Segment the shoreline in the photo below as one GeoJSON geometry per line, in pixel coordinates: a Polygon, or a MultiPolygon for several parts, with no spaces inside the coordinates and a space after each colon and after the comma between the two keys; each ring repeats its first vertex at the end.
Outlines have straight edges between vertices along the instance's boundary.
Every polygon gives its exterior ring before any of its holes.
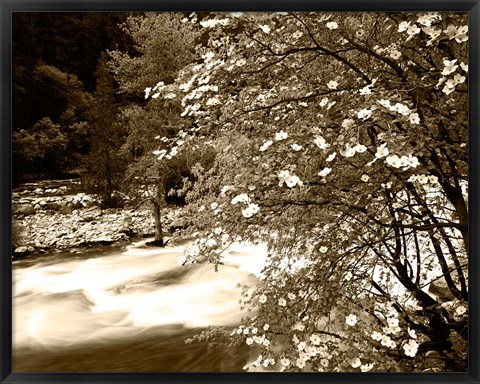
{"type": "MultiPolygon", "coordinates": [[[[90,248],[100,246],[123,245],[155,235],[155,223],[151,209],[145,206],[137,209],[127,206],[123,208],[112,208],[102,209],[96,196],[83,193],[68,193],[66,186],[54,190],[44,189],[50,193],[44,195],[39,188],[14,193],[12,224],[12,259],[19,259],[32,255],[41,255],[47,253],[67,251],[77,248],[90,248]]],[[[172,233],[172,228],[176,227],[181,207],[175,206],[168,206],[162,210],[162,221],[165,234],[172,233]]]]}

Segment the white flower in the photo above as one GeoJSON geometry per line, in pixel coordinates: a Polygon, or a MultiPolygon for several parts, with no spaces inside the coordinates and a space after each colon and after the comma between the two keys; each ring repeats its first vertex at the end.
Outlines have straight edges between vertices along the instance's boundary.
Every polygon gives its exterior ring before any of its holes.
{"type": "Polygon", "coordinates": [[[381,158],[387,156],[389,153],[389,151],[387,147],[387,143],[383,143],[380,147],[377,148],[376,155],[375,153],[376,158],[381,158]]]}
{"type": "Polygon", "coordinates": [[[292,331],[293,330],[303,331],[305,329],[305,325],[301,322],[299,321],[292,327],[292,331]]]}
{"type": "Polygon", "coordinates": [[[413,330],[409,328],[408,327],[407,333],[408,331],[409,336],[414,339],[418,338],[417,337],[415,330],[413,330]]]}
{"type": "Polygon", "coordinates": [[[396,111],[401,114],[405,116],[409,114],[410,113],[410,109],[407,106],[400,103],[396,103],[393,107],[389,108],[393,111],[396,111]]]}
{"type": "Polygon", "coordinates": [[[292,188],[296,186],[296,185],[301,186],[303,185],[303,183],[299,178],[298,176],[294,175],[289,175],[285,180],[286,185],[290,188],[292,188]]]}
{"type": "Polygon", "coordinates": [[[334,152],[328,156],[325,161],[327,162],[331,162],[336,156],[336,152],[334,152]]]}
{"type": "Polygon", "coordinates": [[[300,352],[301,351],[305,350],[307,346],[306,342],[302,341],[303,342],[299,342],[297,346],[297,348],[300,352]]]}
{"type": "Polygon", "coordinates": [[[454,79],[457,84],[462,83],[466,80],[466,77],[459,74],[455,74],[454,79]]]}
{"type": "Polygon", "coordinates": [[[148,99],[150,93],[152,89],[151,87],[147,87],[147,89],[146,87],[144,91],[145,93],[145,99],[148,99]]]}
{"type": "Polygon", "coordinates": [[[322,253],[326,253],[328,250],[329,249],[325,246],[321,246],[319,249],[320,252],[322,253]]]}
{"type": "Polygon", "coordinates": [[[369,180],[369,176],[365,174],[364,173],[361,177],[361,180],[364,182],[368,182],[369,180]]]}
{"type": "Polygon", "coordinates": [[[370,88],[369,86],[365,86],[365,87],[360,89],[359,91],[360,95],[370,95],[372,93],[370,88]]]}
{"type": "Polygon", "coordinates": [[[281,306],[286,306],[286,300],[284,298],[280,298],[278,301],[278,305],[281,306]]]}
{"type": "Polygon", "coordinates": [[[355,358],[350,361],[350,365],[354,368],[357,368],[361,366],[361,361],[358,357],[356,358],[355,358]]]}
{"type": "Polygon", "coordinates": [[[399,51],[395,50],[391,52],[390,55],[391,58],[395,59],[395,60],[400,58],[401,54],[399,51]]]}
{"type": "Polygon", "coordinates": [[[320,345],[321,341],[321,339],[319,335],[315,334],[314,334],[310,336],[310,342],[315,345],[320,345]]]}
{"type": "Polygon", "coordinates": [[[390,337],[386,335],[382,335],[381,344],[384,346],[392,348],[395,343],[394,342],[390,337]]]}
{"type": "Polygon", "coordinates": [[[386,108],[390,109],[391,107],[391,103],[390,101],[385,99],[380,99],[382,100],[378,100],[377,102],[386,108]]]}
{"type": "Polygon", "coordinates": [[[327,87],[330,89],[336,89],[338,86],[338,82],[333,80],[332,80],[327,83],[327,87]]]}
{"type": "Polygon", "coordinates": [[[206,103],[207,106],[213,106],[221,104],[220,100],[218,98],[214,97],[213,98],[209,98],[206,103]]]}
{"type": "Polygon", "coordinates": [[[266,303],[267,299],[267,296],[264,294],[263,294],[259,296],[258,301],[263,304],[266,303]]]}
{"type": "Polygon", "coordinates": [[[254,341],[252,341],[254,340],[250,337],[246,339],[246,344],[248,345],[252,345],[254,341]]]}
{"type": "Polygon", "coordinates": [[[409,27],[410,26],[410,22],[404,21],[400,23],[398,27],[398,32],[402,32],[406,31],[409,27]]]}
{"type": "Polygon", "coordinates": [[[305,360],[301,358],[297,358],[295,363],[297,367],[301,369],[305,367],[306,363],[306,361],[305,360]]]}
{"type": "Polygon", "coordinates": [[[464,71],[468,73],[468,65],[462,62],[461,61],[460,66],[464,71]]]}
{"type": "Polygon", "coordinates": [[[211,203],[210,207],[213,211],[214,210],[218,208],[218,203],[214,202],[212,203],[211,203]]]}
{"type": "Polygon", "coordinates": [[[327,28],[332,29],[330,30],[336,29],[338,28],[338,24],[335,22],[328,22],[326,25],[327,28]]]}
{"type": "Polygon", "coordinates": [[[467,25],[460,27],[457,31],[457,36],[456,34],[455,39],[457,43],[461,43],[467,41],[468,39],[467,33],[468,31],[468,26],[467,25]]]}
{"type": "Polygon", "coordinates": [[[264,331],[268,331],[269,327],[270,327],[269,324],[265,324],[263,328],[264,331]]]}
{"type": "Polygon", "coordinates": [[[371,334],[371,338],[374,340],[378,341],[382,340],[383,336],[384,335],[376,331],[375,331],[371,334]]]}
{"type": "Polygon", "coordinates": [[[372,116],[372,110],[364,108],[358,112],[357,111],[357,116],[360,120],[361,119],[365,120],[372,116]]]}
{"type": "Polygon", "coordinates": [[[464,306],[460,306],[456,308],[455,313],[458,316],[460,316],[466,313],[466,308],[464,306]]]}
{"type": "Polygon", "coordinates": [[[282,129],[281,131],[276,133],[275,135],[275,139],[276,141],[280,141],[285,139],[288,138],[288,133],[283,131],[282,129]]]}
{"type": "Polygon", "coordinates": [[[409,26],[407,30],[407,34],[411,36],[415,35],[416,34],[420,33],[421,29],[415,24],[409,26]]]}
{"type": "Polygon", "coordinates": [[[367,147],[365,145],[361,144],[358,144],[353,147],[352,146],[352,150],[354,150],[354,151],[359,153],[363,153],[367,151],[367,147]]]}
{"type": "Polygon", "coordinates": [[[387,318],[387,323],[389,327],[397,327],[399,324],[399,320],[396,318],[387,318]]]}
{"type": "Polygon", "coordinates": [[[412,113],[409,118],[411,124],[418,124],[420,123],[420,119],[418,114],[416,113],[412,113]]]}
{"type": "Polygon", "coordinates": [[[295,143],[291,145],[291,148],[295,151],[300,151],[302,148],[303,147],[295,143]]]}
{"type": "Polygon", "coordinates": [[[405,356],[406,355],[410,357],[415,357],[418,350],[418,345],[416,341],[414,340],[409,340],[409,342],[402,346],[405,352],[405,356]]]}
{"type": "Polygon", "coordinates": [[[260,28],[263,32],[268,34],[268,32],[269,34],[271,30],[269,26],[267,25],[259,25],[260,28]]]}
{"type": "Polygon", "coordinates": [[[322,107],[326,106],[328,104],[329,100],[328,98],[322,98],[322,99],[319,104],[322,107]]]}
{"type": "Polygon", "coordinates": [[[273,141],[269,140],[262,144],[262,145],[259,150],[262,152],[266,151],[273,143],[273,141]]]}
{"type": "Polygon", "coordinates": [[[346,324],[350,326],[354,326],[357,322],[357,316],[352,314],[351,314],[346,317],[346,324]]]}
{"type": "Polygon", "coordinates": [[[456,65],[457,59],[453,59],[455,60],[443,60],[444,68],[441,74],[445,76],[455,72],[458,67],[458,65],[456,65]]]}
{"type": "Polygon", "coordinates": [[[360,366],[361,372],[368,372],[373,368],[374,364],[375,363],[371,363],[369,364],[362,365],[360,366]]]}
{"type": "Polygon", "coordinates": [[[284,358],[280,360],[282,366],[287,367],[290,365],[290,360],[288,358],[284,358]]]}
{"type": "Polygon", "coordinates": [[[330,147],[330,143],[329,145],[322,136],[316,136],[314,140],[314,142],[319,148],[323,150],[328,148],[330,147]]]}
{"type": "Polygon", "coordinates": [[[240,202],[245,203],[249,203],[250,201],[250,199],[247,194],[243,193],[236,196],[231,200],[231,204],[234,205],[240,202]]]}
{"type": "Polygon", "coordinates": [[[329,174],[332,170],[332,169],[327,167],[325,168],[317,174],[319,175],[317,176],[324,177],[329,174]]]}
{"type": "Polygon", "coordinates": [[[354,156],[356,152],[357,151],[353,148],[348,144],[347,143],[345,150],[341,151],[340,152],[341,155],[348,158],[354,156]]]}
{"type": "Polygon", "coordinates": [[[260,209],[258,205],[250,203],[245,209],[242,209],[242,215],[247,218],[249,218],[251,217],[259,211],[260,209]]]}

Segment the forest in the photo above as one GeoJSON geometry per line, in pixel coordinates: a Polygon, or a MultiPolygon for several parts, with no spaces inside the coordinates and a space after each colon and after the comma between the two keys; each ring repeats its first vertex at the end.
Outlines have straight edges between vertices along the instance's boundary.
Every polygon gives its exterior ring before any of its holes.
{"type": "Polygon", "coordinates": [[[98,195],[103,208],[122,208],[127,195],[132,206],[149,203],[156,221],[155,245],[165,246],[161,211],[172,202],[183,206],[181,225],[173,236],[194,239],[180,264],[209,263],[218,270],[225,249],[236,241],[268,245],[267,263],[254,290],[246,286],[240,300],[246,316],[235,330],[212,326],[187,341],[255,348],[258,357],[243,368],[247,371],[274,366],[283,371],[356,372],[455,372],[468,370],[468,33],[466,13],[241,13],[15,13],[13,21],[13,107],[12,140],[14,185],[36,180],[78,178],[84,191],[98,195]]]}

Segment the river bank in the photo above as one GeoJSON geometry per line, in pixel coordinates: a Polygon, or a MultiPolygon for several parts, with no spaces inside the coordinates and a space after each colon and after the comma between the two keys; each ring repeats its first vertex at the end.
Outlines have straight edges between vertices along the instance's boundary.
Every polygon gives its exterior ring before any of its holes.
{"type": "MultiPolygon", "coordinates": [[[[74,180],[67,181],[31,184],[23,186],[13,192],[12,222],[13,226],[13,257],[23,257],[27,255],[56,251],[74,250],[75,248],[126,243],[139,238],[153,236],[155,228],[153,216],[148,206],[137,208],[129,207],[127,202],[124,208],[114,208],[102,209],[99,199],[94,195],[79,192],[79,184],[74,180]]],[[[164,228],[167,232],[176,225],[181,209],[177,207],[166,207],[162,213],[162,219],[164,228]]]]}

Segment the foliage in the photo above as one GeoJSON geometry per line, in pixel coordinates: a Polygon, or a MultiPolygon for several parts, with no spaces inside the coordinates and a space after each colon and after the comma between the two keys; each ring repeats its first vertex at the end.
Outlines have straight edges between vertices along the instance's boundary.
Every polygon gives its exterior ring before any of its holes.
{"type": "Polygon", "coordinates": [[[233,241],[264,242],[270,250],[261,282],[253,291],[246,289],[241,302],[252,311],[240,328],[224,340],[234,337],[261,349],[260,356],[245,369],[274,365],[285,371],[390,371],[399,366],[406,371],[467,369],[464,345],[467,341],[468,272],[467,148],[468,74],[466,16],[461,14],[339,13],[332,14],[284,13],[254,14],[213,14],[200,21],[195,13],[181,22],[209,30],[209,45],[196,47],[201,60],[183,69],[175,83],[157,86],[154,96],[182,101],[182,117],[190,119],[188,134],[178,138],[170,155],[181,154],[195,142],[216,147],[217,155],[212,168],[194,167],[195,181],[187,196],[186,220],[199,236],[184,260],[190,262],[205,260],[220,265],[222,249],[233,241]],[[454,299],[445,303],[427,290],[441,275],[454,299]]]}
{"type": "MultiPolygon", "coordinates": [[[[156,223],[155,243],[163,246],[163,232],[161,216],[161,210],[165,205],[168,192],[180,188],[183,178],[188,176],[190,156],[177,157],[173,162],[157,162],[162,152],[158,150],[159,144],[165,143],[182,131],[185,121],[180,115],[181,107],[178,101],[165,99],[161,101],[146,101],[142,106],[133,104],[125,106],[121,113],[121,123],[127,130],[127,135],[121,149],[121,155],[129,161],[124,180],[123,189],[134,203],[141,204],[146,201],[151,204],[156,223]]],[[[136,51],[133,55],[119,50],[110,52],[110,67],[119,85],[119,93],[136,95],[155,79],[162,79],[162,83],[172,83],[181,68],[193,61],[194,41],[197,35],[182,24],[178,14],[160,14],[148,13],[128,18],[123,27],[124,31],[134,42],[136,51]]]]}
{"type": "Polygon", "coordinates": [[[121,35],[117,24],[126,19],[128,13],[108,13],[16,12],[12,16],[12,117],[13,149],[17,154],[26,154],[18,157],[14,163],[14,183],[33,178],[49,178],[75,175],[80,165],[80,160],[90,149],[87,120],[88,110],[91,104],[91,92],[96,88],[94,74],[100,52],[116,46],[126,50],[130,42],[121,35]],[[42,158],[32,159],[32,154],[24,153],[28,150],[24,145],[33,140],[38,133],[32,132],[36,123],[47,117],[58,126],[63,138],[67,140],[64,159],[53,167],[41,167],[42,158]]]}
{"type": "Polygon", "coordinates": [[[84,162],[86,169],[82,178],[82,184],[88,191],[100,194],[104,205],[110,207],[120,202],[114,197],[114,192],[120,190],[124,177],[126,161],[119,151],[125,140],[125,132],[118,120],[119,106],[115,96],[115,87],[114,80],[107,67],[107,57],[104,53],[100,58],[97,70],[97,86],[93,103],[90,109],[90,132],[91,148],[84,162]]]}

